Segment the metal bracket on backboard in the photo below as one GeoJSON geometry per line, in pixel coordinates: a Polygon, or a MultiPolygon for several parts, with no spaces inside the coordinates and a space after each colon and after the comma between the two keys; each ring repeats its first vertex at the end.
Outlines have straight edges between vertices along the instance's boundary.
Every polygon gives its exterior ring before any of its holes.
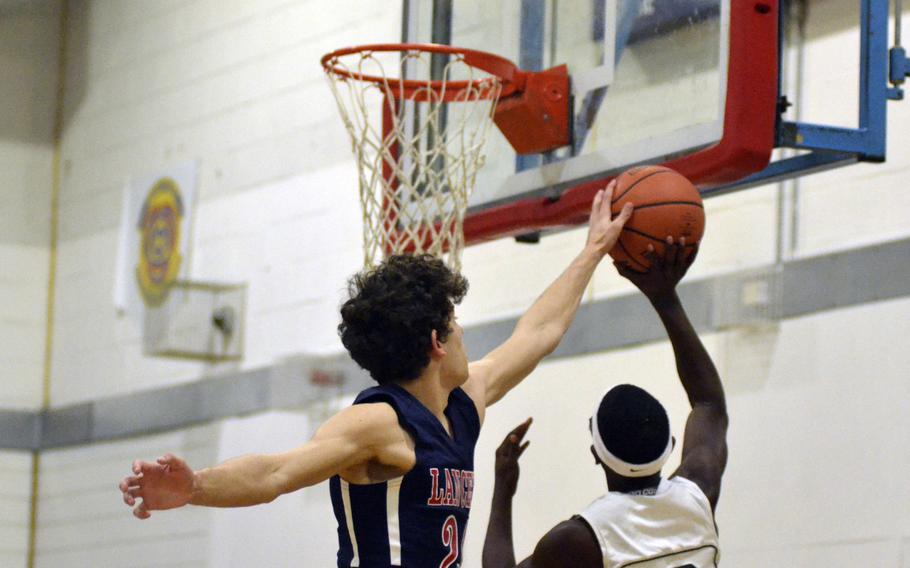
{"type": "MultiPolygon", "coordinates": [[[[902,48],[888,50],[889,0],[860,0],[860,59],[858,128],[851,128],[780,120],[775,146],[805,151],[797,155],[772,162],[762,171],[735,182],[701,191],[705,197],[723,194],[861,162],[883,162],[886,154],[887,101],[902,99],[902,91],[895,80],[902,72],[907,76],[910,66],[902,48]],[[896,87],[888,88],[889,78],[896,87]]],[[[780,28],[784,28],[787,10],[782,9],[780,28]]],[[[782,48],[778,57],[784,57],[782,48]]],[[[786,108],[780,110],[781,116],[786,108]]]]}
{"type": "Polygon", "coordinates": [[[172,286],[166,298],[159,307],[147,308],[144,321],[143,345],[145,354],[152,356],[213,362],[242,360],[243,354],[247,285],[243,284],[222,284],[207,282],[177,281],[172,286]]]}
{"type": "Polygon", "coordinates": [[[889,80],[893,87],[888,90],[888,98],[891,100],[903,100],[904,94],[902,86],[908,76],[910,76],[910,59],[907,58],[905,49],[899,45],[890,49],[889,61],[890,65],[889,80]]]}
{"type": "Polygon", "coordinates": [[[524,88],[512,96],[501,98],[495,108],[493,119],[497,126],[519,155],[550,151],[571,144],[570,116],[572,112],[568,69],[565,64],[544,71],[528,73],[524,88]]]}

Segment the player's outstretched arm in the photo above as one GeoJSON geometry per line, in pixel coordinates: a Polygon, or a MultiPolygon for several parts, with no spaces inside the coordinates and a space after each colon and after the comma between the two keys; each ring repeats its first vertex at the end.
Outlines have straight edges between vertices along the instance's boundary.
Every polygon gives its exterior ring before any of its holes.
{"type": "Polygon", "coordinates": [[[394,410],[386,404],[365,404],[350,407],[337,414],[322,425],[309,442],[293,450],[275,454],[254,454],[232,459],[214,467],[193,471],[181,458],[168,454],[153,462],[137,460],[132,464],[133,475],[124,478],[119,485],[125,503],[133,509],[133,514],[140,519],[148,518],[154,510],[172,509],[189,504],[216,507],[242,507],[270,502],[279,496],[323,481],[354,466],[376,459],[382,461],[389,448],[400,442],[401,433],[394,410]]]}
{"type": "Polygon", "coordinates": [[[675,288],[693,262],[698,248],[686,255],[684,239],[677,243],[668,237],[664,255],[659,257],[652,248],[647,255],[652,264],[647,273],[636,272],[623,265],[617,265],[619,272],[639,287],[655,308],[667,332],[674,350],[678,373],[692,408],[688,418],[684,435],[681,465],[674,474],[687,478],[699,485],[714,509],[719,498],[721,479],[727,460],[726,436],[728,421],[724,390],[715,366],[691,324],[676,292],[675,288]]]}
{"type": "MultiPolygon", "coordinates": [[[[517,488],[519,473],[518,460],[530,442],[521,442],[531,423],[530,418],[509,433],[497,450],[496,455],[494,492],[489,523],[482,556],[482,568],[516,568],[512,535],[512,500],[517,488]]],[[[570,565],[576,568],[601,567],[602,563],[599,547],[583,521],[576,519],[561,522],[546,534],[537,545],[533,554],[518,564],[518,568],[562,568],[570,565]]]]}
{"type": "Polygon", "coordinates": [[[598,192],[592,206],[588,236],[585,247],[562,274],[550,285],[519,320],[510,338],[479,361],[471,363],[469,380],[464,389],[477,401],[480,393],[486,406],[494,404],[529,374],[545,356],[555,350],[573,320],[594,270],[616,242],[624,225],[633,212],[629,203],[615,219],[611,219],[611,203],[615,182],[611,182],[606,189],[598,192]]]}

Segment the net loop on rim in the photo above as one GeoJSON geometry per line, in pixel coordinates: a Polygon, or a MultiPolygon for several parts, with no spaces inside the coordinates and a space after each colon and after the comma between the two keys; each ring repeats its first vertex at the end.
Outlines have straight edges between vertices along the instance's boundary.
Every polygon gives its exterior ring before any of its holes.
{"type": "Polygon", "coordinates": [[[461,254],[464,247],[463,220],[478,169],[484,164],[483,149],[497,102],[504,91],[510,92],[521,74],[508,60],[482,52],[432,44],[389,44],[340,49],[323,57],[321,61],[351,140],[359,171],[359,193],[363,219],[364,267],[374,267],[389,255],[427,253],[444,258],[449,266],[459,271],[461,254]]]}

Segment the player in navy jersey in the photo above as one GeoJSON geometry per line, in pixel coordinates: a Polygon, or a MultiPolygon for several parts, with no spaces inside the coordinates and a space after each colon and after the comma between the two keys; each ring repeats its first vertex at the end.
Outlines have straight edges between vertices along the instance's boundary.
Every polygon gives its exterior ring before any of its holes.
{"type": "Polygon", "coordinates": [[[444,568],[460,565],[463,539],[474,487],[473,452],[486,409],[524,379],[559,343],[573,319],[594,270],[615,243],[633,208],[628,204],[615,220],[610,217],[613,183],[594,198],[586,244],[569,266],[541,295],[518,322],[510,338],[478,361],[468,363],[454,309],[467,291],[467,282],[433,257],[393,256],[374,270],[356,275],[349,284],[351,298],[342,306],[339,330],[343,343],[355,361],[369,372],[380,385],[361,392],[353,405],[327,420],[308,443],[283,453],[247,455],[198,472],[170,453],[153,462],[134,461],[132,474],[119,483],[123,498],[138,519],[148,518],[151,512],[191,504],[218,507],[239,507],[269,502],[282,495],[329,479],[339,538],[338,567],[377,567],[394,566],[444,568]]]}

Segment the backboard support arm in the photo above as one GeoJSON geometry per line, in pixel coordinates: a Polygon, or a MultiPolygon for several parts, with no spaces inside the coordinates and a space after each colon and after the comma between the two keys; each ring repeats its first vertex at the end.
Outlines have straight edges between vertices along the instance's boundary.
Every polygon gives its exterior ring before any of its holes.
{"type": "MultiPolygon", "coordinates": [[[[905,78],[910,72],[910,61],[900,52],[904,49],[898,46],[888,50],[889,0],[860,0],[860,67],[858,128],[849,128],[801,122],[780,121],[777,136],[777,147],[807,150],[811,152],[772,162],[762,171],[732,183],[703,190],[704,197],[724,194],[863,162],[884,162],[886,155],[887,100],[902,100],[902,92],[896,79],[902,71],[905,78]],[[895,87],[889,88],[889,79],[895,87]]],[[[781,9],[781,19],[786,18],[787,10],[781,9]]]]}

